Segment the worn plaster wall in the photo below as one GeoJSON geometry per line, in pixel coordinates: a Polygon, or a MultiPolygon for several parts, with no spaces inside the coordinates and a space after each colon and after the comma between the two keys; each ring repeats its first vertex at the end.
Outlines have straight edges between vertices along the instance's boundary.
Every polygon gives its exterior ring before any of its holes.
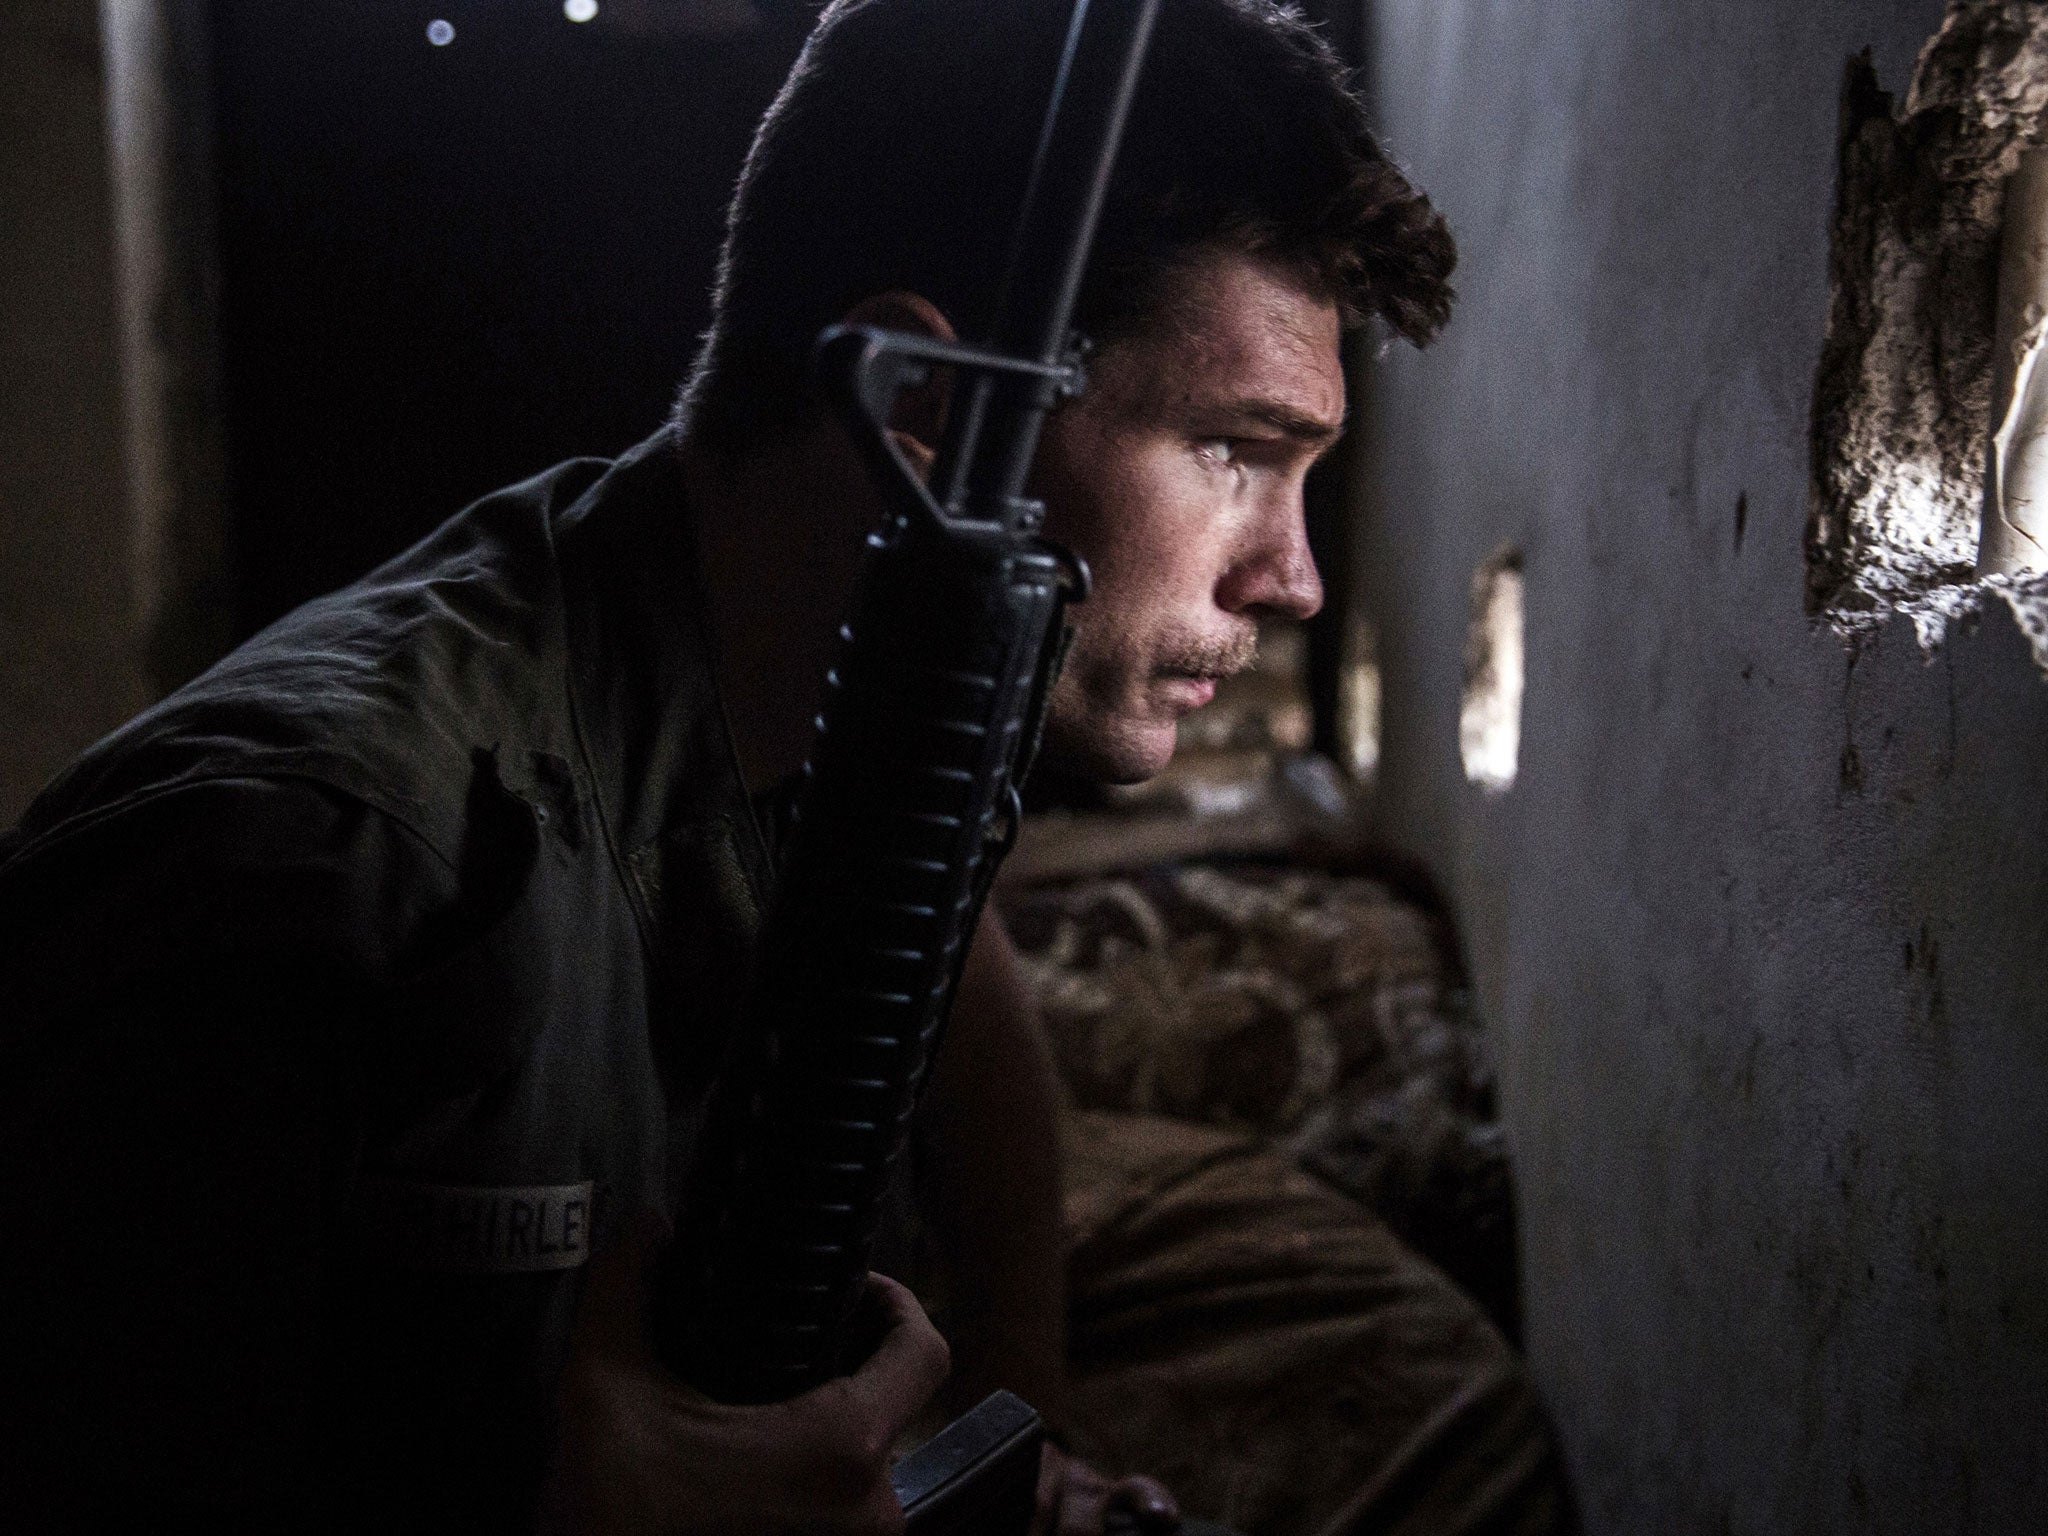
{"type": "Polygon", "coordinates": [[[1903,615],[1849,640],[1807,606],[1813,388],[1827,322],[1840,89],[1849,57],[1868,46],[1878,82],[1900,93],[1944,12],[1937,0],[1552,0],[1375,0],[1370,79],[1389,139],[1450,217],[1464,250],[1459,317],[1428,355],[1392,349],[1371,378],[1359,544],[1384,679],[1377,813],[1384,833],[1426,859],[1457,898],[1496,1049],[1520,1192],[1529,1348],[1567,1443],[1593,1533],[2016,1532],[2042,1529],[2048,1498],[2048,687],[2006,603],[1982,604],[1928,655],[1903,615]],[[1459,695],[1473,570],[1504,544],[1521,550],[1526,599],[1526,700],[1514,786],[1488,796],[1459,765],[1459,695]]]}
{"type": "Polygon", "coordinates": [[[1995,596],[2006,602],[2048,668],[2048,578],[1993,557],[1994,582],[1979,580],[1981,532],[2010,525],[1984,522],[1989,429],[2010,404],[2019,360],[2041,340],[2041,316],[2011,313],[2004,358],[1995,344],[2002,245],[2023,252],[2033,236],[2006,242],[2007,188],[2026,150],[2048,130],[2048,10],[2034,0],[1958,0],[1921,54],[1902,102],[1881,87],[1867,51],[1851,60],[1844,79],[1831,266],[1832,303],[1815,381],[1813,502],[1808,532],[1809,604],[1843,632],[1866,633],[1900,610],[1910,613],[1925,644],[1939,644],[1953,621],[1995,596]]]}
{"type": "Polygon", "coordinates": [[[113,219],[98,7],[93,0],[13,0],[0,11],[0,827],[10,823],[40,783],[78,750],[156,696],[135,621],[133,542],[128,512],[113,219]]]}

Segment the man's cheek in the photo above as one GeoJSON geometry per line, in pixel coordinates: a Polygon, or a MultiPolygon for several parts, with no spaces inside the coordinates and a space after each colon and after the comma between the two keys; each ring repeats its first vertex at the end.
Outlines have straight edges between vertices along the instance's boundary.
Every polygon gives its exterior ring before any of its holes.
{"type": "Polygon", "coordinates": [[[1149,693],[1150,665],[1143,648],[1122,628],[1102,621],[1111,616],[1100,611],[1090,617],[1096,622],[1079,624],[1052,698],[1053,718],[1074,729],[1102,733],[1155,714],[1149,693]]]}

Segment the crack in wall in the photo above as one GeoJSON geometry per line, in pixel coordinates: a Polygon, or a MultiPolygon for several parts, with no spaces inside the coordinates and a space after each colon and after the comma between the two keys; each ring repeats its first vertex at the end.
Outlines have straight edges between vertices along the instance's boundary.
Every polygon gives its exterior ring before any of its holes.
{"type": "Polygon", "coordinates": [[[1816,382],[1812,428],[1813,496],[1807,536],[1808,606],[1847,635],[1871,630],[1896,613],[1911,617],[1923,648],[1939,646],[1951,626],[1995,595],[2006,600],[2043,669],[2048,672],[2048,576],[1976,577],[1993,385],[1993,336],[2005,187],[2023,152],[2048,131],[2048,8],[2033,0],[1953,0],[1942,26],[1920,55],[1902,112],[1879,86],[1868,50],[1849,61],[1843,89],[1838,191],[1832,231],[1831,306],[1816,382]]]}

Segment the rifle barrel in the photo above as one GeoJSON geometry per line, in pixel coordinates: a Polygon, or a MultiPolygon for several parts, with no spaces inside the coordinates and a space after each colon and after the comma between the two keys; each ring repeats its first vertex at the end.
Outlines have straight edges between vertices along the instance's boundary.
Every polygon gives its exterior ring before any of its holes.
{"type": "MultiPolygon", "coordinates": [[[[1007,263],[988,343],[994,350],[1048,364],[1058,364],[1067,352],[1072,316],[1160,0],[1076,0],[1007,263]]],[[[1056,395],[1043,381],[983,377],[968,382],[932,480],[938,501],[958,516],[1014,524],[1046,412],[1056,395]]]]}

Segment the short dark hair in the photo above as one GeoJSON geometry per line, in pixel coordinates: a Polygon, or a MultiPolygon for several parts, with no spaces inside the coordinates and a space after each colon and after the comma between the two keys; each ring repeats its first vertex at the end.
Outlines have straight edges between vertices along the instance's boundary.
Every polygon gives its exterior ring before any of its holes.
{"type": "MultiPolygon", "coordinates": [[[[693,437],[723,451],[803,422],[812,406],[807,369],[815,336],[863,298],[896,288],[924,294],[971,340],[984,332],[1072,0],[837,0],[824,13],[759,129],[732,201],[709,329],[681,405],[693,437]]],[[[1441,218],[1379,147],[1340,60],[1296,9],[1267,0],[1168,0],[1162,9],[1077,310],[1077,325],[1102,342],[1142,325],[1166,274],[1203,247],[1221,246],[1294,264],[1336,299],[1350,325],[1375,317],[1420,346],[1448,319],[1455,246],[1441,218]]]]}

